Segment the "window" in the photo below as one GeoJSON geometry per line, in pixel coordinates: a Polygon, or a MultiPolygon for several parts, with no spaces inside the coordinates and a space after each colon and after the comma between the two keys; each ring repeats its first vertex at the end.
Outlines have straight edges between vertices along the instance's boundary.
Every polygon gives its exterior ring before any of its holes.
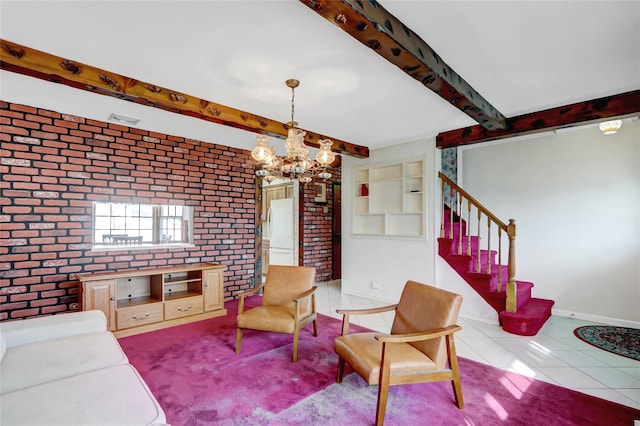
{"type": "Polygon", "coordinates": [[[187,206],[171,205],[156,205],[95,202],[93,206],[93,247],[101,249],[117,247],[121,249],[123,245],[129,248],[145,248],[158,245],[165,246],[188,245],[192,244],[191,230],[192,214],[192,208],[187,206]]]}
{"type": "Polygon", "coordinates": [[[160,237],[161,243],[169,243],[172,241],[182,241],[182,236],[184,233],[184,225],[183,216],[185,207],[179,206],[165,205],[167,206],[160,206],[160,220],[159,224],[160,228],[160,237]]]}

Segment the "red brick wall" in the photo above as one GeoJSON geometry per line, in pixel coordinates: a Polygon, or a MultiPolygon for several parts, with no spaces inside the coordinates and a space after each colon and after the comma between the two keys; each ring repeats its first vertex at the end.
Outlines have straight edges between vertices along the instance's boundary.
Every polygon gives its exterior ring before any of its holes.
{"type": "Polygon", "coordinates": [[[302,238],[304,265],[316,267],[316,282],[324,282],[332,280],[332,266],[333,212],[333,182],[341,182],[341,169],[332,170],[332,178],[326,181],[326,204],[318,204],[314,203],[315,193],[315,186],[314,181],[302,186],[301,197],[304,203],[302,225],[304,234],[302,238]]]}
{"type": "Polygon", "coordinates": [[[254,165],[248,151],[63,114],[22,105],[0,102],[0,174],[0,320],[48,314],[78,309],[78,287],[70,278],[72,274],[111,270],[122,270],[189,263],[212,262],[227,264],[225,298],[251,286],[254,268],[255,190],[254,165]],[[193,205],[195,248],[185,248],[91,252],[92,201],[109,201],[193,205]]]}
{"type": "MultiPolygon", "coordinates": [[[[0,101],[0,311],[0,320],[50,314],[78,309],[78,287],[70,275],[108,270],[123,270],[189,263],[212,262],[225,264],[225,300],[251,286],[255,261],[255,190],[254,165],[248,151],[118,125],[0,101]],[[194,248],[185,248],[91,252],[92,201],[107,201],[180,204],[194,206],[194,248]]],[[[332,182],[340,182],[340,168],[327,183],[327,205],[315,205],[315,185],[311,183],[303,186],[303,233],[302,237],[304,265],[317,267],[317,282],[332,280],[332,223],[333,203],[332,182]]]]}

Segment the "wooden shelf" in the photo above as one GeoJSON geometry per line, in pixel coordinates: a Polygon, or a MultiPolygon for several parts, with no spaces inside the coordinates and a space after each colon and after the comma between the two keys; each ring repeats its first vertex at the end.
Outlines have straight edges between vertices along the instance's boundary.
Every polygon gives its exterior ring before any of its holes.
{"type": "Polygon", "coordinates": [[[117,300],[117,309],[122,309],[131,307],[155,303],[162,303],[161,299],[150,297],[137,297],[131,298],[117,300]]]}
{"type": "Polygon", "coordinates": [[[199,282],[201,281],[201,277],[188,278],[189,277],[177,277],[173,278],[166,278],[164,279],[164,283],[165,285],[178,284],[195,282],[199,282]]]}

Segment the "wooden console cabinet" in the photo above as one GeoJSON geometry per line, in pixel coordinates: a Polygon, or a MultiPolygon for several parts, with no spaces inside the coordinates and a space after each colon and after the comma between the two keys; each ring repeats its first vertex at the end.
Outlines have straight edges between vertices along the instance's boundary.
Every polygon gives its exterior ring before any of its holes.
{"type": "Polygon", "coordinates": [[[226,315],[227,311],[224,307],[224,265],[216,264],[194,264],[185,266],[115,272],[104,272],[76,275],[75,279],[81,283],[82,293],[82,310],[102,310],[107,318],[109,330],[113,331],[116,337],[121,337],[214,317],[226,315]]]}

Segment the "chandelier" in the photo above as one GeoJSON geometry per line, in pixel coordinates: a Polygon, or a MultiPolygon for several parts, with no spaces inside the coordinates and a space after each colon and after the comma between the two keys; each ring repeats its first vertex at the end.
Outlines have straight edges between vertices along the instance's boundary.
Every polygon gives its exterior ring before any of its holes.
{"type": "Polygon", "coordinates": [[[614,134],[617,132],[622,125],[622,121],[620,120],[611,120],[613,121],[608,121],[600,123],[599,128],[605,135],[614,134]]]}
{"type": "Polygon", "coordinates": [[[328,169],[330,165],[335,159],[335,154],[331,151],[332,141],[328,139],[319,140],[320,149],[314,160],[309,158],[309,148],[303,143],[306,132],[296,127],[298,123],[294,121],[294,111],[295,89],[301,83],[295,79],[288,79],[285,84],[292,90],[291,105],[291,120],[288,124],[288,134],[285,144],[287,156],[276,156],[276,147],[267,145],[269,137],[261,134],[256,136],[256,147],[250,152],[256,163],[256,175],[270,182],[277,178],[286,178],[297,179],[303,183],[310,182],[314,176],[325,180],[332,176],[328,169]]]}

